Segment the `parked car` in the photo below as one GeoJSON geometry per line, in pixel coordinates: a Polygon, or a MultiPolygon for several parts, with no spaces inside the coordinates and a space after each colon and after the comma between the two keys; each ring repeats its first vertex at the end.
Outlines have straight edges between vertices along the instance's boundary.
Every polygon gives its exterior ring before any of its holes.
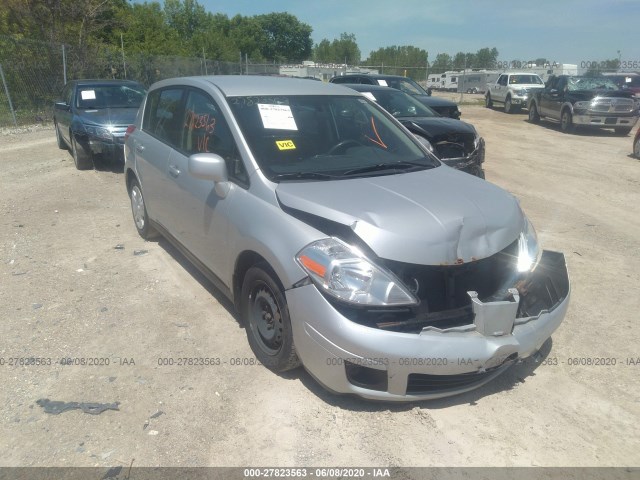
{"type": "Polygon", "coordinates": [[[442,397],[470,390],[490,381],[516,361],[536,353],[561,323],[567,310],[570,287],[563,253],[542,251],[533,228],[514,196],[488,182],[444,166],[400,123],[380,107],[349,88],[301,79],[242,76],[213,76],[170,79],[152,85],[125,143],[125,178],[136,228],[144,239],[160,233],[186,255],[234,304],[242,318],[250,346],[260,363],[278,373],[303,365],[315,379],[331,391],[384,400],[412,400],[442,397]]]}
{"type": "Polygon", "coordinates": [[[640,95],[640,74],[636,73],[604,73],[603,75],[607,78],[612,81],[620,88],[624,90],[627,90],[633,94],[637,99],[640,95]]]}
{"type": "Polygon", "coordinates": [[[420,85],[411,78],[395,75],[369,74],[345,74],[347,75],[336,76],[330,79],[330,83],[349,84],[358,84],[386,86],[400,90],[415,97],[422,103],[435,111],[442,116],[459,119],[461,114],[456,103],[446,99],[431,96],[431,91],[423,89],[420,85]]]}
{"type": "Polygon", "coordinates": [[[81,170],[93,167],[93,155],[100,154],[109,159],[123,159],[124,137],[127,128],[135,119],[137,112],[146,92],[143,86],[137,82],[121,80],[75,80],[67,83],[54,107],[54,123],[58,146],[62,149],[70,149],[77,169],[81,170]]]}
{"type": "Polygon", "coordinates": [[[605,77],[594,77],[561,75],[550,77],[544,89],[534,93],[529,101],[529,121],[536,124],[543,118],[560,122],[560,128],[564,133],[572,132],[576,126],[587,126],[603,128],[613,128],[617,134],[627,135],[639,119],[638,103],[634,100],[632,92],[620,89],[612,81],[605,77]]]}
{"type": "Polygon", "coordinates": [[[386,87],[371,85],[345,85],[363,94],[380,105],[400,121],[407,129],[424,140],[423,144],[442,161],[448,165],[481,178],[486,178],[482,166],[485,156],[485,142],[472,125],[461,121],[441,116],[411,96],[401,91],[386,87]]]}
{"type": "Polygon", "coordinates": [[[491,108],[497,103],[503,104],[505,113],[513,113],[527,107],[530,96],[539,90],[544,89],[544,81],[536,74],[524,72],[504,73],[499,76],[495,82],[487,85],[487,91],[485,95],[485,104],[487,108],[491,108]]]}
{"type": "Polygon", "coordinates": [[[636,132],[633,143],[633,153],[636,158],[640,159],[640,130],[639,128],[636,132]]]}

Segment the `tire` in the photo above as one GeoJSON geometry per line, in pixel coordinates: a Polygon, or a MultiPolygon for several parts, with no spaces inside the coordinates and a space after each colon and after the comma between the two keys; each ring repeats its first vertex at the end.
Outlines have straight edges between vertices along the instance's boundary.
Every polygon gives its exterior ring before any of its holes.
{"type": "Polygon", "coordinates": [[[158,232],[150,225],[150,223],[140,185],[135,178],[131,183],[129,194],[134,222],[139,235],[145,240],[149,240],[158,236],[158,232]]]}
{"type": "Polygon", "coordinates": [[[622,136],[626,136],[627,135],[631,132],[632,128],[633,127],[618,127],[616,128],[615,129],[615,133],[622,136]]]}
{"type": "Polygon", "coordinates": [[[64,150],[68,150],[68,147],[66,143],[62,137],[60,133],[59,128],[57,123],[54,123],[54,128],[55,128],[57,144],[59,149],[64,150]]]}
{"type": "Polygon", "coordinates": [[[560,128],[563,133],[570,133],[574,131],[574,125],[572,121],[572,115],[569,109],[565,108],[561,113],[560,128]]]}
{"type": "Polygon", "coordinates": [[[491,101],[491,97],[488,93],[485,97],[485,104],[486,108],[492,108],[493,104],[492,99],[491,101]]]}
{"type": "Polygon", "coordinates": [[[504,111],[506,114],[510,114],[513,113],[514,109],[512,103],[511,104],[511,99],[508,95],[504,103],[504,111]]]}
{"type": "Polygon", "coordinates": [[[90,154],[86,152],[82,146],[78,144],[76,137],[71,133],[70,137],[71,139],[71,151],[74,161],[75,165],[78,170],[85,170],[93,168],[93,162],[90,154]]]}
{"type": "Polygon", "coordinates": [[[288,309],[282,288],[275,279],[277,275],[265,264],[260,264],[250,268],[245,275],[241,291],[240,308],[249,344],[258,360],[265,366],[275,372],[283,372],[299,367],[301,363],[296,353],[288,309]]]}
{"type": "Polygon", "coordinates": [[[532,102],[530,106],[529,107],[528,118],[530,123],[532,123],[536,124],[540,122],[540,116],[538,112],[536,104],[532,102]]]}
{"type": "Polygon", "coordinates": [[[639,159],[640,159],[640,137],[638,137],[634,143],[633,149],[633,153],[636,158],[639,159]]]}

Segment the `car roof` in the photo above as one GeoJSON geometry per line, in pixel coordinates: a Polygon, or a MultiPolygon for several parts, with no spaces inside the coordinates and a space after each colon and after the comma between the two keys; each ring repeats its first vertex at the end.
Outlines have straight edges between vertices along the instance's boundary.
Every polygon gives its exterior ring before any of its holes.
{"type": "Polygon", "coordinates": [[[289,95],[354,95],[352,90],[341,86],[322,82],[312,82],[307,79],[246,75],[220,75],[216,76],[205,76],[183,77],[163,80],[152,85],[151,89],[180,85],[204,88],[215,86],[226,96],[289,95]]]}

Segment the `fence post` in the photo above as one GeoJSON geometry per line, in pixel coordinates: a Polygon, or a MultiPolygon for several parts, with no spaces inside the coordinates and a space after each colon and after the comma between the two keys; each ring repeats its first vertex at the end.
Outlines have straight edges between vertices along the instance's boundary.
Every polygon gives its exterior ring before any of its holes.
{"type": "Polygon", "coordinates": [[[0,73],[9,105],[12,114],[14,125],[16,128],[17,126],[17,122],[11,99],[6,81],[2,67],[1,63],[0,65],[0,73]]]}
{"type": "Polygon", "coordinates": [[[67,81],[67,74],[66,55],[65,46],[63,42],[62,46],[62,50],[63,70],[63,75],[64,85],[66,85],[67,81]]]}

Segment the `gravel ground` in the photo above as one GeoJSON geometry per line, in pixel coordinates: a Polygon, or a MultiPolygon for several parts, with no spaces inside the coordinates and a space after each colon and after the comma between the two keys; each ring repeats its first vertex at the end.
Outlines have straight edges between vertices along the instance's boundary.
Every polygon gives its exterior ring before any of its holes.
{"type": "Polygon", "coordinates": [[[487,141],[486,178],[516,195],[537,229],[543,247],[566,253],[572,282],[572,300],[566,319],[542,351],[543,362],[528,360],[477,391],[444,400],[401,405],[374,403],[327,393],[302,370],[279,376],[255,364],[243,329],[227,301],[165,241],[144,242],[134,229],[122,173],[112,165],[85,172],[76,171],[68,152],[57,149],[53,129],[41,127],[0,135],[0,339],[0,466],[117,466],[236,466],[636,466],[640,464],[640,418],[638,298],[640,279],[640,161],[631,157],[631,138],[600,131],[565,136],[553,125],[530,125],[523,114],[509,115],[480,107],[462,106],[463,120],[472,122],[487,141]],[[119,409],[92,415],[77,409],[52,416],[35,402],[40,399],[70,402],[99,402],[119,409]],[[166,357],[200,357],[221,359],[221,366],[160,366],[166,357]],[[61,365],[60,358],[86,358],[97,365],[61,365]],[[19,365],[24,357],[37,357],[42,365],[19,365]]]}

